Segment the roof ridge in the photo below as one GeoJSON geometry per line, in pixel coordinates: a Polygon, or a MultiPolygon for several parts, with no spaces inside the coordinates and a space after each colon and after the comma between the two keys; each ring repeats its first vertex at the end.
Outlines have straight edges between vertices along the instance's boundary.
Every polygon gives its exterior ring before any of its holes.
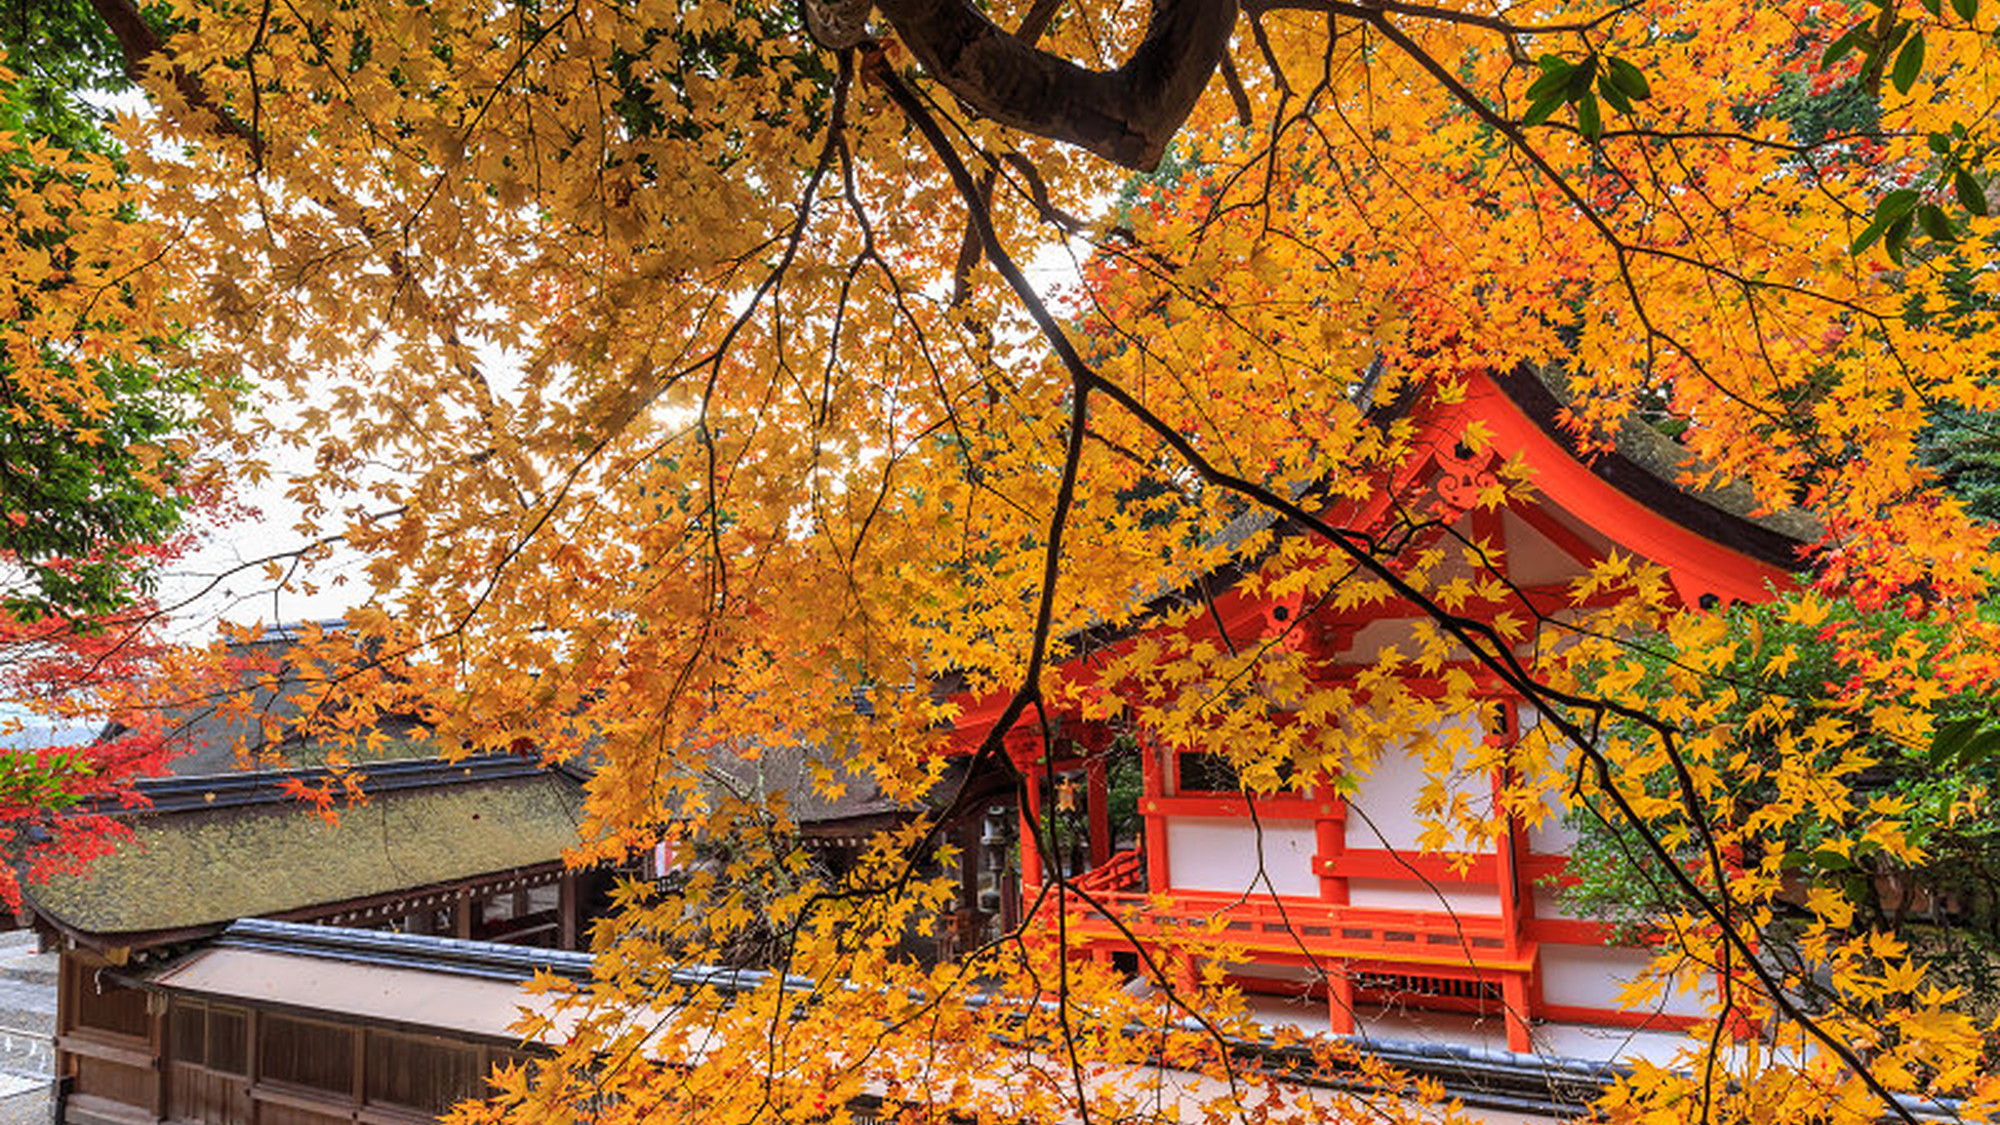
{"type": "MultiPolygon", "coordinates": [[[[152,803],[134,812],[173,812],[296,802],[297,797],[282,787],[287,780],[303,783],[331,780],[346,772],[322,766],[273,770],[255,770],[238,773],[177,776],[143,779],[134,788],[152,803]]],[[[357,763],[354,768],[366,776],[365,790],[376,793],[535,776],[553,772],[532,760],[505,753],[492,753],[453,760],[435,757],[357,763]]],[[[96,810],[102,812],[118,811],[109,807],[96,810]]]]}

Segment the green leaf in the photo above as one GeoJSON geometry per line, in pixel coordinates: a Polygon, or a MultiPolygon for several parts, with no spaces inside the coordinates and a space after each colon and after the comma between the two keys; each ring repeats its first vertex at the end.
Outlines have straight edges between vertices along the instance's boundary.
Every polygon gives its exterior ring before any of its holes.
{"type": "Polygon", "coordinates": [[[1960,771],[1975,768],[1990,760],[2000,748],[2000,729],[1989,728],[1981,731],[1960,750],[1953,765],[1960,771]]]}
{"type": "Polygon", "coordinates": [[[1952,0],[1952,6],[1955,13],[1962,19],[1969,23],[1973,21],[1977,13],[1978,0],[1952,0]]]}
{"type": "Polygon", "coordinates": [[[1882,219],[1878,218],[1869,222],[1859,233],[1850,245],[1849,252],[1850,256],[1858,257],[1868,249],[1881,235],[1886,224],[1882,219]]]}
{"type": "Polygon", "coordinates": [[[1566,92],[1568,100],[1576,101],[1588,95],[1597,72],[1597,56],[1593,54],[1585,58],[1582,63],[1578,64],[1571,69],[1567,84],[1566,92]]]}
{"type": "Polygon", "coordinates": [[[1528,127],[1538,125],[1545,121],[1564,100],[1559,90],[1545,94],[1532,103],[1521,120],[1521,126],[1528,127]]]}
{"type": "Polygon", "coordinates": [[[1829,44],[1822,56],[1819,65],[1822,70],[1829,69],[1861,43],[1871,21],[1863,20],[1848,29],[1829,44]]]}
{"type": "Polygon", "coordinates": [[[1928,146],[1932,152],[1938,155],[1945,155],[1949,153],[1952,145],[1952,139],[1949,134],[1942,132],[1930,132],[1927,138],[1928,146]]]}
{"type": "Polygon", "coordinates": [[[1915,208],[1919,198],[1917,189],[1903,188],[1887,192],[1878,203],[1876,210],[1876,221],[1888,222],[1908,214],[1915,208]]]}
{"type": "Polygon", "coordinates": [[[1638,68],[1624,59],[1614,57],[1608,61],[1606,74],[1615,86],[1632,101],[1642,101],[1650,98],[1650,88],[1646,78],[1638,68]]]}
{"type": "Polygon", "coordinates": [[[1919,30],[1911,36],[1897,55],[1891,74],[1892,82],[1898,92],[1907,94],[1913,86],[1923,67],[1925,48],[1924,34],[1919,30]]]}
{"type": "Polygon", "coordinates": [[[1941,0],[1920,0],[1921,5],[1929,14],[1935,18],[1941,16],[1941,0]]]}
{"type": "Polygon", "coordinates": [[[1917,210],[1918,223],[1925,234],[1938,241],[1948,242],[1956,240],[1956,233],[1950,221],[1941,208],[1933,204],[1925,204],[1917,210]]]}
{"type": "Polygon", "coordinates": [[[1603,125],[1596,97],[1586,92],[1577,102],[1577,117],[1579,129],[1586,138],[1596,142],[1603,134],[1603,125]]]}
{"type": "Polygon", "coordinates": [[[1978,216],[1984,216],[1990,213],[1985,193],[1974,176],[1968,169],[1961,167],[1953,173],[1953,188],[1959,202],[1971,213],[1978,216]]]}
{"type": "Polygon", "coordinates": [[[1927,757],[1932,767],[1941,767],[1953,759],[1964,745],[1978,730],[1983,720],[1980,716],[1947,721],[1936,726],[1927,757]]]}
{"type": "Polygon", "coordinates": [[[1899,266],[1905,265],[1904,256],[1908,239],[1916,221],[1914,213],[1907,212],[1889,222],[1884,232],[1883,240],[1885,249],[1894,263],[1899,266]]]}
{"type": "Polygon", "coordinates": [[[1598,85],[1599,94],[1612,109],[1621,114],[1630,114],[1633,106],[1624,93],[1612,79],[1611,75],[1607,74],[1599,78],[1598,85]]]}
{"type": "Polygon", "coordinates": [[[1553,93],[1559,95],[1567,86],[1573,65],[1553,56],[1545,56],[1541,63],[1544,72],[1527,89],[1526,96],[1531,103],[1537,102],[1547,95],[1553,93]]]}

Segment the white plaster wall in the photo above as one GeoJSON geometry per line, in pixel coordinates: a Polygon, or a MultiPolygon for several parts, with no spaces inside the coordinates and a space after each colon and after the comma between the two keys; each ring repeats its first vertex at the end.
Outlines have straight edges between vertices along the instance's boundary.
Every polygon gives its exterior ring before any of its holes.
{"type": "Polygon", "coordinates": [[[1549,809],[1540,822],[1529,827],[1527,834],[1529,845],[1533,852],[1545,855],[1569,855],[1578,838],[1578,832],[1563,822],[1564,813],[1560,793],[1550,793],[1545,799],[1549,809]]]}
{"type": "Polygon", "coordinates": [[[1349,903],[1355,907],[1426,912],[1434,913],[1448,911],[1456,915],[1497,917],[1502,909],[1497,892],[1440,884],[1433,886],[1387,880],[1350,879],[1348,883],[1349,903]]]}
{"type": "Polygon", "coordinates": [[[1372,662],[1384,647],[1394,646],[1406,654],[1417,651],[1420,645],[1413,618],[1377,618],[1368,622],[1355,632],[1342,652],[1344,662],[1358,664],[1372,662]]]}
{"type": "MultiPolygon", "coordinates": [[[[1619,999],[1622,989],[1650,963],[1652,955],[1648,949],[1542,943],[1540,947],[1542,994],[1545,1003],[1607,1009],[1624,1009],[1619,999]]],[[[1699,1017],[1706,1012],[1703,993],[1670,989],[1647,1006],[1630,1010],[1699,1017]]]]}
{"type": "Polygon", "coordinates": [[[1566,910],[1561,907],[1561,893],[1549,888],[1537,886],[1533,893],[1533,909],[1535,917],[1548,919],[1592,920],[1589,916],[1566,910]]]}
{"type": "MultiPolygon", "coordinates": [[[[1578,837],[1578,832],[1564,824],[1566,785],[1559,785],[1544,793],[1545,812],[1541,822],[1528,826],[1527,837],[1531,851],[1545,855],[1569,855],[1578,837]]],[[[1520,735],[1525,736],[1540,724],[1539,711],[1531,704],[1523,703],[1517,706],[1517,720],[1520,735]]]]}
{"type": "Polygon", "coordinates": [[[1270,889],[1283,896],[1319,897],[1319,881],[1311,866],[1318,844],[1312,821],[1261,820],[1261,847],[1263,867],[1271,885],[1267,888],[1258,877],[1260,827],[1240,818],[1173,818],[1167,821],[1168,868],[1172,886],[1179,889],[1242,893],[1269,893],[1270,889]]]}
{"type": "MultiPolygon", "coordinates": [[[[1407,747],[1384,747],[1372,768],[1356,777],[1356,790],[1349,796],[1350,815],[1346,833],[1347,847],[1361,849],[1384,848],[1417,853],[1426,828],[1423,816],[1416,811],[1426,781],[1424,761],[1407,747]]],[[[1466,793],[1475,808],[1485,810],[1491,807],[1491,784],[1486,772],[1469,773],[1459,768],[1446,779],[1447,800],[1452,794],[1466,793]]],[[[1466,718],[1446,724],[1442,737],[1456,739],[1468,754],[1483,736],[1476,719],[1466,718]]],[[[1490,842],[1475,846],[1461,834],[1453,834],[1443,850],[1488,852],[1494,849],[1490,842]]]]}

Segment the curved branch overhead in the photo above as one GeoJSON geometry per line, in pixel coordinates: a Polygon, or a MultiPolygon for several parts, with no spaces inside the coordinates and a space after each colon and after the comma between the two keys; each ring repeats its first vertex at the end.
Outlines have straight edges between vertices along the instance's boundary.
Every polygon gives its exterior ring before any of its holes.
{"type": "Polygon", "coordinates": [[[991,22],[971,0],[880,0],[877,6],[928,72],[976,112],[1010,127],[1072,144],[1127,167],[1148,171],[1157,166],[1170,139],[1186,119],[1223,58],[1237,15],[1237,0],[1155,0],[1145,36],[1126,63],[1110,71],[1091,70],[1032,46],[991,22]]]}

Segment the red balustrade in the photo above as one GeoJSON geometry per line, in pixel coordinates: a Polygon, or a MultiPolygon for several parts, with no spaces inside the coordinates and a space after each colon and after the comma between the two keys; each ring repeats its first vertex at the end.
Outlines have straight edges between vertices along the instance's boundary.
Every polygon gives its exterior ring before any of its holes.
{"type": "Polygon", "coordinates": [[[1326,959],[1519,972],[1533,964],[1533,943],[1516,940],[1498,916],[1378,909],[1294,899],[1276,900],[1266,894],[1242,895],[1181,890],[1162,895],[1079,886],[1096,906],[1073,898],[1067,927],[1073,941],[1126,943],[1174,937],[1197,937],[1250,951],[1326,959]]]}
{"type": "Polygon", "coordinates": [[[1265,892],[1239,894],[1181,889],[1155,895],[1139,889],[1141,857],[1128,850],[1074,881],[1076,894],[1065,896],[1067,936],[1075,946],[1100,950],[1174,941],[1238,950],[1253,960],[1309,962],[1326,969],[1335,1030],[1351,1031],[1354,979],[1365,974],[1398,973],[1465,982],[1488,982],[1503,991],[1508,1043],[1514,1050],[1528,1050],[1527,1022],[1532,1004],[1529,982],[1535,970],[1536,946],[1499,915],[1459,913],[1448,910],[1404,910],[1363,907],[1304,898],[1276,898],[1265,892]]]}

